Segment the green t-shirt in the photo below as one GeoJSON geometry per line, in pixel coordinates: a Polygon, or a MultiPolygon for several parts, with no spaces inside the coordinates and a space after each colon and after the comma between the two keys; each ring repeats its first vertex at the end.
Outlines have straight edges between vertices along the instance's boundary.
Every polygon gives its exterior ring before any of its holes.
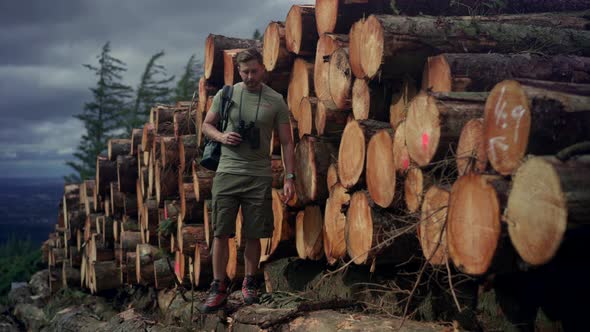
{"type": "MultiPolygon", "coordinates": [[[[271,167],[270,146],[273,129],[278,129],[280,124],[289,123],[289,115],[287,106],[282,95],[262,83],[262,92],[260,96],[260,105],[255,126],[260,128],[260,148],[252,149],[248,140],[244,138],[239,146],[222,145],[221,156],[217,172],[241,175],[264,176],[272,176],[271,167]]],[[[231,105],[229,109],[229,122],[225,132],[238,131],[240,102],[243,90],[241,116],[246,125],[255,120],[259,96],[259,92],[249,92],[241,82],[234,85],[231,105]]],[[[215,96],[210,111],[219,113],[221,90],[215,96]]]]}

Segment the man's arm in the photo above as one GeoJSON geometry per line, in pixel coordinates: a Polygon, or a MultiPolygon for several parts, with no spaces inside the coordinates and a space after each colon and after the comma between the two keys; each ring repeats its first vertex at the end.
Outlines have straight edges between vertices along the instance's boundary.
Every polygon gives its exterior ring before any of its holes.
{"type": "MultiPolygon", "coordinates": [[[[290,123],[286,123],[282,124],[279,124],[279,137],[283,152],[284,161],[285,174],[294,173],[294,163],[295,159],[294,154],[294,145],[293,143],[291,127],[290,123]]],[[[285,203],[290,200],[293,196],[295,192],[295,188],[293,179],[288,179],[284,178],[284,201],[285,203]]]]}
{"type": "Polygon", "coordinates": [[[211,139],[219,142],[223,144],[232,145],[237,145],[241,143],[241,136],[235,132],[231,132],[223,133],[218,130],[216,126],[221,116],[217,113],[209,111],[211,112],[207,112],[205,119],[202,125],[202,130],[204,134],[211,139]]]}

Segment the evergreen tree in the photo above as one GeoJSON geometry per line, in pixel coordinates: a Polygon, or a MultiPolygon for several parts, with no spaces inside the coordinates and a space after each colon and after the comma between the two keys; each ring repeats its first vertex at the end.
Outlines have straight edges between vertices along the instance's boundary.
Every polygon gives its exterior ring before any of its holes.
{"type": "Polygon", "coordinates": [[[202,68],[202,64],[195,59],[195,55],[193,53],[185,66],[183,74],[177,83],[174,93],[173,102],[184,101],[188,101],[192,100],[194,92],[198,90],[198,79],[203,73],[202,68]]]}
{"type": "Polygon", "coordinates": [[[262,41],[263,39],[263,34],[261,34],[261,32],[257,29],[256,29],[253,34],[253,37],[251,38],[262,41]]]}
{"type": "Polygon", "coordinates": [[[167,103],[170,99],[170,95],[173,90],[169,87],[169,83],[174,80],[174,76],[167,76],[166,69],[163,65],[157,64],[157,60],[164,56],[164,51],[160,51],[152,56],[148,62],[142,75],[137,91],[134,104],[128,117],[127,127],[127,131],[131,133],[131,129],[141,126],[148,121],[150,110],[155,104],[162,103],[167,103]]]}
{"type": "Polygon", "coordinates": [[[65,182],[78,182],[95,176],[96,162],[96,157],[106,149],[108,140],[116,134],[124,125],[123,120],[124,110],[131,98],[132,88],[123,83],[122,75],[127,69],[125,63],[111,55],[110,41],[102,47],[101,53],[97,56],[98,65],[83,64],[83,66],[93,72],[98,78],[96,87],[90,88],[94,100],[85,103],[83,112],[73,116],[83,122],[86,131],[82,136],[76,152],[72,155],[78,160],[65,162],[76,172],[65,177],[65,182]]]}

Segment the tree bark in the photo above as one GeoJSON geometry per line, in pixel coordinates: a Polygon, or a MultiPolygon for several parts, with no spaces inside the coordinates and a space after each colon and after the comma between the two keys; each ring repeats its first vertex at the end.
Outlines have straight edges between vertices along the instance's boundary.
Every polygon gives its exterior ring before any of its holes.
{"type": "Polygon", "coordinates": [[[305,136],[299,143],[296,148],[295,155],[295,184],[297,196],[300,201],[309,203],[312,202],[319,202],[328,197],[328,190],[326,180],[327,170],[333,158],[336,158],[336,148],[330,143],[311,136],[305,136]]]}
{"type": "Polygon", "coordinates": [[[425,17],[410,17],[386,15],[371,15],[367,20],[358,38],[368,41],[360,54],[360,63],[368,78],[374,78],[378,73],[383,78],[398,77],[402,74],[411,73],[417,74],[421,72],[427,56],[443,52],[451,53],[456,52],[483,53],[489,52],[510,53],[517,53],[530,46],[532,40],[539,46],[539,50],[547,54],[558,54],[567,53],[581,55],[590,55],[590,34],[583,31],[497,23],[481,22],[476,19],[467,21],[462,19],[425,17]],[[383,54],[376,58],[374,54],[383,54]],[[507,39],[506,36],[515,36],[507,39]]]}
{"type": "Polygon", "coordinates": [[[131,139],[110,139],[108,142],[108,156],[109,160],[116,160],[117,156],[122,155],[129,155],[131,150],[131,139]]]}
{"type": "Polygon", "coordinates": [[[367,189],[373,201],[379,206],[385,208],[389,208],[394,206],[401,199],[401,195],[396,194],[396,174],[394,170],[393,145],[393,129],[388,128],[379,130],[371,137],[367,145],[366,160],[366,168],[365,173],[367,189]]]}
{"type": "Polygon", "coordinates": [[[203,75],[199,81],[199,87],[198,112],[205,113],[207,110],[206,106],[207,102],[209,96],[213,96],[218,92],[220,88],[220,84],[215,84],[209,81],[203,75]]]}
{"type": "MultiPolygon", "coordinates": [[[[175,284],[174,279],[176,277],[173,271],[170,270],[169,263],[167,258],[161,258],[153,262],[154,268],[154,285],[156,289],[164,289],[172,286],[175,284]]],[[[172,266],[173,264],[171,261],[170,263],[172,266]]]]}
{"type": "Polygon", "coordinates": [[[196,223],[202,223],[203,209],[203,201],[197,202],[193,182],[185,182],[180,184],[179,183],[180,202],[181,208],[180,213],[180,217],[182,221],[193,224],[196,223]]]}
{"type": "Polygon", "coordinates": [[[313,85],[313,64],[302,58],[296,58],[293,65],[288,91],[287,102],[289,109],[297,121],[299,121],[298,107],[302,99],[303,98],[314,94],[313,85]]]}
{"type": "Polygon", "coordinates": [[[260,46],[260,41],[249,39],[243,39],[227,37],[219,35],[209,34],[206,40],[205,47],[204,75],[207,80],[215,84],[221,85],[224,81],[224,67],[223,50],[232,49],[258,47],[260,46]]]}
{"type": "Polygon", "coordinates": [[[107,158],[103,156],[97,156],[96,171],[96,178],[95,182],[97,185],[97,194],[104,197],[110,190],[110,183],[116,181],[117,181],[117,165],[116,161],[112,161],[107,158]]]}
{"type": "Polygon", "coordinates": [[[188,255],[193,253],[198,243],[206,243],[204,225],[190,224],[192,225],[185,225],[180,228],[177,237],[179,251],[184,254],[188,255]]]}
{"type": "Polygon", "coordinates": [[[492,53],[482,54],[454,54],[450,53],[429,57],[424,68],[422,83],[422,89],[437,92],[464,91],[489,91],[498,83],[506,79],[519,78],[577,83],[590,83],[590,58],[567,55],[561,55],[551,56],[527,53],[515,54],[496,54],[492,53]]]}
{"type": "Polygon", "coordinates": [[[368,1],[370,0],[318,0],[316,3],[316,16],[317,30],[320,35],[324,33],[348,33],[353,23],[366,16],[373,13],[386,13],[391,11],[390,1],[386,0],[368,1]]]}
{"type": "Polygon", "coordinates": [[[135,252],[136,246],[142,242],[141,239],[141,235],[139,231],[122,231],[120,238],[121,247],[124,252],[135,252]]]}
{"type": "Polygon", "coordinates": [[[545,264],[553,258],[562,243],[566,229],[576,225],[586,224],[590,223],[590,196],[587,189],[590,185],[590,158],[586,155],[562,162],[551,156],[529,157],[518,169],[514,176],[505,214],[508,230],[512,243],[523,260],[530,264],[535,265],[545,264]]]}
{"type": "Polygon", "coordinates": [[[157,135],[166,136],[170,136],[174,134],[174,127],[173,123],[174,119],[173,117],[175,112],[178,109],[168,107],[158,106],[155,111],[155,119],[154,123],[156,132],[157,135]]]}
{"type": "Polygon", "coordinates": [[[578,142],[590,139],[590,133],[587,129],[590,124],[590,85],[534,82],[528,82],[521,84],[515,81],[508,80],[497,84],[490,93],[485,106],[484,125],[484,143],[492,167],[499,173],[503,175],[509,175],[519,166],[525,153],[539,155],[555,153],[564,148],[578,142]],[[571,92],[561,92],[540,87],[554,85],[558,89],[571,92]]]}
{"type": "Polygon", "coordinates": [[[155,168],[156,197],[157,202],[163,202],[164,200],[177,197],[179,195],[179,191],[178,172],[176,168],[170,167],[162,167],[157,161],[155,168]]]}
{"type": "Polygon", "coordinates": [[[269,23],[264,33],[263,52],[263,64],[268,72],[290,71],[293,61],[293,57],[289,52],[287,48],[286,35],[286,30],[284,22],[273,21],[269,23]]]}
{"type": "Polygon", "coordinates": [[[138,244],[136,250],[136,279],[138,284],[146,285],[148,286],[153,285],[155,281],[154,266],[153,262],[161,258],[161,255],[157,247],[147,244],[138,244]]]}
{"type": "Polygon", "coordinates": [[[291,52],[301,56],[309,56],[314,55],[318,37],[315,16],[315,5],[293,5],[288,13],[285,23],[285,36],[287,49],[291,52]]]}
{"type": "Polygon", "coordinates": [[[114,261],[95,262],[91,265],[92,267],[92,282],[94,290],[93,293],[99,293],[108,290],[115,289],[121,286],[120,278],[113,276],[118,276],[118,268],[116,262],[114,261]]]}
{"type": "Polygon", "coordinates": [[[191,118],[191,111],[187,110],[182,110],[174,113],[174,136],[179,140],[181,136],[188,135],[194,135],[196,132],[195,122],[194,121],[195,117],[193,115],[191,118]]]}
{"type": "Polygon", "coordinates": [[[160,152],[161,154],[159,158],[162,166],[165,167],[177,167],[180,163],[179,140],[175,137],[162,137],[161,140],[160,152]]]}
{"type": "Polygon", "coordinates": [[[136,187],[136,182],[138,178],[137,159],[133,156],[125,155],[121,155],[117,157],[117,180],[118,178],[117,187],[118,191],[122,193],[135,193],[136,187]]]}
{"type": "Polygon", "coordinates": [[[319,37],[316,48],[314,70],[314,86],[315,94],[321,102],[330,99],[330,92],[328,88],[329,59],[333,52],[340,48],[348,48],[348,34],[337,34],[325,33],[319,37]]]}
{"type": "MultiPolygon", "coordinates": [[[[554,13],[543,13],[544,12],[563,12],[589,9],[586,1],[580,0],[570,1],[562,0],[552,1],[520,0],[512,1],[492,6],[487,6],[479,0],[468,0],[458,3],[451,0],[446,0],[433,2],[424,0],[396,0],[395,5],[395,9],[399,14],[410,15],[435,15],[439,16],[458,15],[478,15],[507,14],[512,13],[516,14],[531,13],[542,13],[541,15],[553,15],[560,16],[560,14],[554,13]]],[[[487,19],[493,20],[495,16],[491,16],[487,19]]],[[[530,15],[513,15],[525,17],[530,15]]],[[[555,24],[560,23],[554,20],[555,24]]],[[[563,13],[566,15],[572,13],[563,13]]]]}
{"type": "Polygon", "coordinates": [[[361,178],[364,173],[365,164],[366,148],[369,141],[374,134],[381,129],[385,129],[390,128],[389,123],[387,123],[371,120],[363,120],[359,121],[355,120],[348,123],[343,132],[338,154],[338,172],[341,184],[346,188],[349,189],[361,182],[365,182],[361,178]]]}
{"type": "Polygon", "coordinates": [[[197,161],[192,161],[192,175],[195,198],[197,202],[203,202],[203,201],[211,198],[211,192],[213,181],[214,175],[215,177],[215,172],[206,169],[200,166],[197,161]]]}

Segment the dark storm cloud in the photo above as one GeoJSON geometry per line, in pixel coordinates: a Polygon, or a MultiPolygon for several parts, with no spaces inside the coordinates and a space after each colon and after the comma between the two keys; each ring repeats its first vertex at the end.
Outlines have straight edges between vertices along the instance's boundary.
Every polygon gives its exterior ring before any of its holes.
{"type": "Polygon", "coordinates": [[[214,1],[192,0],[159,1],[153,0],[108,0],[100,1],[32,0],[28,1],[0,1],[0,124],[0,162],[0,171],[6,171],[11,165],[32,164],[38,154],[47,153],[56,165],[59,157],[69,158],[83,131],[82,124],[71,116],[81,112],[84,102],[91,98],[88,88],[95,84],[96,79],[82,64],[96,62],[96,56],[105,42],[110,41],[113,55],[127,63],[128,71],[124,76],[127,84],[136,87],[145,64],[151,55],[162,49],[167,53],[161,62],[167,67],[169,73],[179,76],[191,53],[202,59],[205,38],[210,33],[249,38],[256,28],[263,32],[269,21],[284,20],[291,5],[295,3],[311,3],[315,1],[273,0],[214,1]]]}

